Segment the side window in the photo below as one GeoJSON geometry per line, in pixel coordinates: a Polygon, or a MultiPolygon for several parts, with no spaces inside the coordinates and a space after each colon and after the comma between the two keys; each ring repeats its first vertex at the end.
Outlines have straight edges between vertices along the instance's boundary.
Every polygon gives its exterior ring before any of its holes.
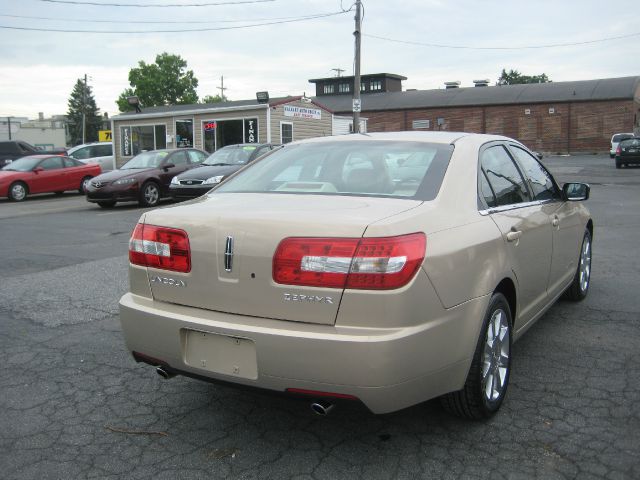
{"type": "Polygon", "coordinates": [[[66,168],[73,167],[77,166],[79,162],[77,162],[70,158],[63,158],[64,166],[66,168]]]}
{"type": "Polygon", "coordinates": [[[63,168],[63,162],[62,157],[51,157],[42,161],[38,166],[41,167],[45,170],[53,170],[63,168]]]}
{"type": "Polygon", "coordinates": [[[284,144],[292,142],[293,138],[293,123],[287,122],[281,122],[280,126],[281,128],[281,143],[284,144]]]}
{"type": "Polygon", "coordinates": [[[168,161],[168,163],[172,163],[177,166],[182,165],[186,165],[188,162],[187,156],[187,152],[183,151],[178,151],[173,154],[168,161]]]}
{"type": "Polygon", "coordinates": [[[198,151],[194,150],[190,150],[186,153],[188,153],[189,159],[191,164],[199,164],[203,162],[206,157],[207,156],[198,151]]]}
{"type": "Polygon", "coordinates": [[[110,145],[96,145],[92,147],[92,157],[96,157],[111,156],[112,154],[112,145],[108,144],[110,145]]]}
{"type": "Polygon", "coordinates": [[[485,173],[482,170],[479,174],[480,178],[479,185],[481,198],[483,198],[489,208],[497,207],[497,202],[493,191],[486,177],[485,173]]]}
{"type": "Polygon", "coordinates": [[[78,159],[86,159],[90,158],[90,147],[84,147],[86,148],[81,148],[69,155],[73,158],[78,159]]]}
{"type": "Polygon", "coordinates": [[[522,203],[532,201],[525,182],[517,167],[503,146],[496,146],[485,149],[481,156],[481,166],[486,174],[489,183],[495,195],[497,206],[501,206],[522,203]]]}
{"type": "Polygon", "coordinates": [[[511,149],[515,155],[518,161],[523,168],[525,174],[528,178],[534,195],[534,200],[539,200],[560,199],[560,194],[551,176],[539,163],[536,159],[523,149],[511,145],[511,149]]]}

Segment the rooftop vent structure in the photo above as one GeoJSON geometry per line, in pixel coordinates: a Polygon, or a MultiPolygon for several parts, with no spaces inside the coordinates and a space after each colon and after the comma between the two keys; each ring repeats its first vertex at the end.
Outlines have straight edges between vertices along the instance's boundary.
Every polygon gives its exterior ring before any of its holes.
{"type": "Polygon", "coordinates": [[[474,86],[477,87],[487,87],[489,84],[490,80],[488,79],[482,79],[478,80],[473,80],[474,86]]]}
{"type": "Polygon", "coordinates": [[[459,88],[461,84],[461,82],[459,81],[450,81],[448,82],[444,82],[445,86],[445,89],[452,89],[459,88]]]}

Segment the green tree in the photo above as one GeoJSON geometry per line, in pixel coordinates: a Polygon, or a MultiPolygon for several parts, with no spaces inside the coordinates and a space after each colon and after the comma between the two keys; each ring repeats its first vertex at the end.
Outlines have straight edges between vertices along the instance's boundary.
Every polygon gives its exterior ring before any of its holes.
{"type": "Polygon", "coordinates": [[[156,56],[155,63],[148,64],[143,61],[138,61],[138,67],[130,69],[129,78],[130,88],[125,89],[116,102],[121,112],[127,111],[132,108],[127,101],[127,97],[134,95],[138,97],[142,108],[152,106],[187,104],[193,104],[198,102],[198,96],[196,90],[199,83],[192,70],[187,70],[187,62],[179,56],[164,52],[156,56]]]}
{"type": "Polygon", "coordinates": [[[511,69],[508,73],[505,68],[503,69],[499,78],[498,79],[498,85],[530,84],[533,83],[546,83],[551,82],[548,76],[544,73],[537,75],[530,76],[521,74],[519,71],[511,69]]]}
{"type": "Polygon", "coordinates": [[[83,143],[83,112],[84,114],[85,136],[85,142],[98,141],[98,132],[102,126],[102,118],[98,109],[90,86],[86,85],[83,79],[78,79],[73,88],[68,101],[68,113],[67,111],[69,134],[72,144],[75,145],[83,143]]]}
{"type": "Polygon", "coordinates": [[[227,101],[227,99],[222,97],[219,95],[211,96],[213,95],[205,95],[207,96],[203,97],[200,103],[205,104],[218,103],[227,101]]]}

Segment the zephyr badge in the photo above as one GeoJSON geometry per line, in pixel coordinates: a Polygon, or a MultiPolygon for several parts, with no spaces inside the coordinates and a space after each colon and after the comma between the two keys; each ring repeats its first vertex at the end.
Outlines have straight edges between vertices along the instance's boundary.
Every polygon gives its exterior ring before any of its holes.
{"type": "Polygon", "coordinates": [[[227,236],[226,240],[226,244],[224,257],[224,261],[225,271],[230,272],[232,271],[233,251],[233,247],[234,241],[233,236],[227,236]]]}

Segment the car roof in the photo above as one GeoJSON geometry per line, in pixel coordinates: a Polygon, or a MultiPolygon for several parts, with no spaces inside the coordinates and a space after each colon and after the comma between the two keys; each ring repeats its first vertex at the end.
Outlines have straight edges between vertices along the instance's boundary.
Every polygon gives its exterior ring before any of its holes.
{"type": "Polygon", "coordinates": [[[336,141],[341,142],[383,140],[392,141],[423,142],[443,144],[452,144],[464,138],[471,139],[484,143],[497,140],[512,140],[510,138],[498,135],[468,133],[464,132],[454,132],[444,131],[426,132],[402,131],[400,132],[378,132],[354,134],[342,135],[319,137],[297,141],[296,144],[330,142],[336,141]]]}

